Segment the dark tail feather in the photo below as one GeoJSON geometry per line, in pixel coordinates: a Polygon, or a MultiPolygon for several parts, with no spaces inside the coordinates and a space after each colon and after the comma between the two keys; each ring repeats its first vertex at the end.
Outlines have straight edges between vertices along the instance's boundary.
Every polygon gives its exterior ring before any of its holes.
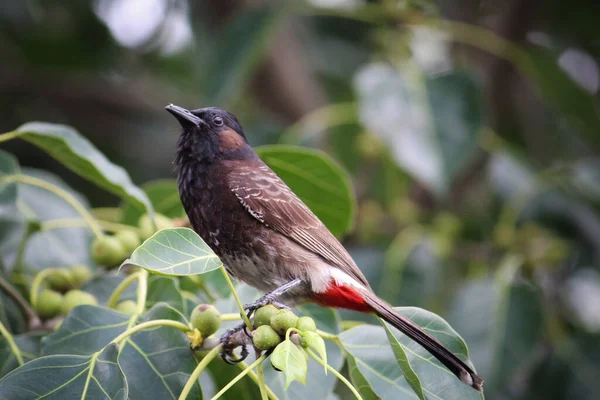
{"type": "Polygon", "coordinates": [[[422,346],[442,363],[464,383],[472,387],[477,391],[482,392],[483,379],[476,375],[474,371],[465,363],[454,354],[446,348],[432,336],[410,320],[396,312],[392,307],[372,293],[363,293],[366,304],[370,305],[379,316],[416,342],[422,346]]]}

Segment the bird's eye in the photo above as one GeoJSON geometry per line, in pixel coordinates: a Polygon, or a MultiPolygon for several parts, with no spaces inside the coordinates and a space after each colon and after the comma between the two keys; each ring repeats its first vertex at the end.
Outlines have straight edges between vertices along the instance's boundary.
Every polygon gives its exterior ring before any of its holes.
{"type": "Polygon", "coordinates": [[[223,121],[222,117],[218,116],[215,116],[213,119],[213,123],[217,126],[221,126],[223,125],[223,121]]]}

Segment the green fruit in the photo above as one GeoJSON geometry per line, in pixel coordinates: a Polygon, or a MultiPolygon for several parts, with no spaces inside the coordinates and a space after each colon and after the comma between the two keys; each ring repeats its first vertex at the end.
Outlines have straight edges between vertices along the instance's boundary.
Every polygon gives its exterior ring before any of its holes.
{"type": "Polygon", "coordinates": [[[260,350],[268,350],[273,348],[281,342],[281,338],[277,332],[269,325],[262,325],[255,330],[253,334],[253,342],[255,347],[260,350]]]}
{"type": "Polygon", "coordinates": [[[89,293],[78,290],[71,290],[64,295],[60,309],[61,315],[66,315],[74,308],[81,305],[96,305],[97,301],[95,297],[89,293]]]}
{"type": "Polygon", "coordinates": [[[90,268],[84,265],[75,265],[71,267],[70,272],[72,277],[73,283],[76,287],[80,286],[91,278],[92,272],[90,268]]]}
{"type": "Polygon", "coordinates": [[[46,277],[46,282],[49,287],[55,290],[60,291],[64,291],[70,288],[71,284],[71,277],[72,279],[71,271],[66,268],[59,268],[57,271],[46,277]]]}
{"type": "Polygon", "coordinates": [[[141,239],[137,233],[131,230],[124,230],[116,233],[115,236],[121,243],[125,250],[127,254],[131,254],[141,243],[141,239]]]}
{"type": "Polygon", "coordinates": [[[57,315],[60,311],[63,300],[63,296],[59,293],[52,290],[47,289],[42,291],[39,295],[37,299],[37,303],[35,308],[36,312],[41,318],[46,319],[51,318],[57,315]]]}
{"type": "Polygon", "coordinates": [[[271,304],[259,308],[254,315],[253,324],[255,329],[261,326],[270,324],[272,316],[279,310],[271,304]]]}
{"type": "Polygon", "coordinates": [[[117,304],[117,305],[115,309],[120,312],[133,315],[137,312],[137,303],[131,300],[126,300],[117,304]]]}
{"type": "Polygon", "coordinates": [[[206,304],[202,304],[196,307],[195,307],[190,316],[190,321],[193,327],[199,330],[203,338],[210,336],[218,330],[221,324],[221,316],[219,311],[214,306],[206,304]]]}
{"type": "Polygon", "coordinates": [[[315,321],[310,317],[309,317],[303,316],[305,317],[300,317],[296,323],[296,327],[298,330],[303,332],[306,331],[316,332],[317,330],[315,321]]]}
{"type": "Polygon", "coordinates": [[[156,230],[153,226],[149,215],[144,215],[139,219],[138,224],[140,229],[140,233],[142,240],[145,240],[151,236],[159,230],[173,227],[172,220],[165,216],[157,213],[155,213],[156,230]]]}
{"type": "Polygon", "coordinates": [[[272,316],[270,324],[275,331],[281,335],[285,334],[289,328],[295,327],[297,322],[298,318],[292,311],[285,309],[280,309],[272,316]]]}
{"type": "Polygon", "coordinates": [[[116,237],[109,236],[105,236],[95,240],[92,245],[92,258],[97,264],[110,267],[120,264],[127,256],[126,252],[122,244],[116,237]]]}

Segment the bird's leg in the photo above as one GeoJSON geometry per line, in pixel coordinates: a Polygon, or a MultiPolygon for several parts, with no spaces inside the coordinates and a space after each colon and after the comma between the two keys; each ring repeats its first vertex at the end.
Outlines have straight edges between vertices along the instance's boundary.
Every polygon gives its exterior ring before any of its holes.
{"type": "Polygon", "coordinates": [[[220,355],[223,360],[224,361],[229,364],[236,364],[243,361],[248,355],[247,345],[243,341],[241,344],[231,340],[233,336],[241,332],[242,330],[250,337],[246,331],[246,323],[241,324],[229,329],[221,336],[219,340],[223,347],[220,355]],[[233,351],[239,344],[242,348],[240,358],[235,358],[233,352],[233,351]]]}
{"type": "Polygon", "coordinates": [[[252,314],[258,309],[266,305],[271,304],[279,308],[284,308],[289,309],[289,307],[282,303],[276,300],[281,296],[288,291],[302,283],[301,279],[297,278],[285,284],[266,294],[254,302],[242,306],[247,313],[247,317],[251,318],[252,314]]]}
{"type": "MultiPolygon", "coordinates": [[[[239,344],[240,340],[231,340],[243,330],[246,336],[251,337],[251,335],[247,332],[245,322],[228,330],[221,336],[220,341],[223,346],[220,356],[227,364],[236,364],[244,360],[248,355],[247,347],[245,343],[239,344]],[[235,358],[233,351],[240,344],[242,348],[240,358],[235,358]]],[[[300,279],[295,279],[266,294],[254,302],[243,306],[249,320],[255,311],[259,308],[269,304],[272,304],[279,308],[285,308],[289,309],[289,307],[278,301],[276,299],[291,289],[303,283],[300,279]]]]}

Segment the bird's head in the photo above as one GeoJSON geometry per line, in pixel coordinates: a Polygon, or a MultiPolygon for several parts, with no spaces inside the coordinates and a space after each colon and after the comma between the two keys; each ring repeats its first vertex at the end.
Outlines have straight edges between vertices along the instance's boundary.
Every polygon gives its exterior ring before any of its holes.
{"type": "Polygon", "coordinates": [[[179,164],[188,160],[211,163],[218,160],[229,159],[245,159],[254,155],[247,141],[243,129],[235,116],[227,111],[216,107],[210,107],[190,110],[171,104],[164,108],[177,119],[183,129],[178,143],[176,163],[179,164]]]}

